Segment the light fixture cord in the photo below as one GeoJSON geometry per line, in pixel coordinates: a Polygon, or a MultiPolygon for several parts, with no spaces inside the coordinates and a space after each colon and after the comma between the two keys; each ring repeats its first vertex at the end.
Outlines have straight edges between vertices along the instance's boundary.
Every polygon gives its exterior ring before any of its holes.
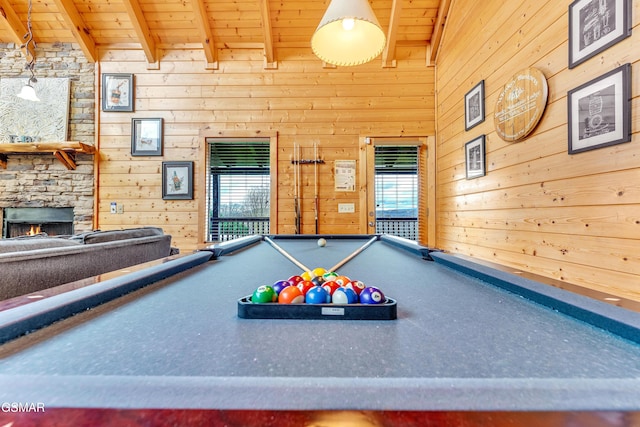
{"type": "Polygon", "coordinates": [[[29,81],[34,83],[37,82],[34,71],[35,67],[36,57],[35,53],[36,43],[33,37],[31,19],[32,4],[32,0],[28,0],[28,4],[27,27],[27,32],[22,38],[27,41],[21,46],[21,49],[25,49],[25,53],[27,62],[25,69],[29,70],[31,74],[29,81]]]}

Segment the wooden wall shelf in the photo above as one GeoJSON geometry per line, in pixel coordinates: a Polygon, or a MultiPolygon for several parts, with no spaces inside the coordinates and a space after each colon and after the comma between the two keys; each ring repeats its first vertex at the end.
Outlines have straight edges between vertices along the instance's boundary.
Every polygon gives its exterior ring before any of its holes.
{"type": "Polygon", "coordinates": [[[0,143],[0,167],[6,170],[8,158],[7,154],[39,154],[50,153],[54,155],[68,170],[76,170],[75,155],[79,153],[84,154],[95,154],[95,147],[91,144],[80,142],[69,141],[65,142],[46,142],[24,143],[0,143]]]}

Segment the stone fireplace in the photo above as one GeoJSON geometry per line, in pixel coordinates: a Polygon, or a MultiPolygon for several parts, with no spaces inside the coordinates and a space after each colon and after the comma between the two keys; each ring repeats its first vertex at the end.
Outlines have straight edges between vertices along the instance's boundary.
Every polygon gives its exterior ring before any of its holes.
{"type": "MultiPolygon", "coordinates": [[[[75,160],[77,166],[75,170],[69,170],[55,157],[50,153],[39,154],[7,154],[6,169],[0,167],[0,224],[5,224],[5,210],[9,216],[13,215],[10,208],[44,208],[57,210],[63,208],[72,214],[71,230],[75,234],[93,230],[94,220],[94,155],[86,154],[77,154],[75,160]]],[[[60,43],[50,44],[38,44],[39,57],[44,59],[38,61],[37,77],[62,77],[70,79],[68,131],[67,140],[92,144],[95,139],[95,65],[87,62],[82,50],[71,44],[60,43]]],[[[14,44],[0,44],[0,74],[3,78],[24,77],[24,57],[19,47],[14,44]]],[[[59,231],[50,229],[47,233],[59,234],[59,231]]],[[[18,217],[24,218],[21,212],[18,217]]]]}
{"type": "Polygon", "coordinates": [[[2,237],[14,237],[14,233],[29,234],[32,225],[47,224],[41,231],[50,235],[68,234],[85,232],[93,229],[94,188],[93,155],[77,155],[76,160],[77,166],[76,170],[69,170],[51,154],[39,154],[37,155],[9,155],[7,169],[0,171],[0,214],[3,226],[2,237]],[[29,230],[23,230],[28,226],[29,230]]]}

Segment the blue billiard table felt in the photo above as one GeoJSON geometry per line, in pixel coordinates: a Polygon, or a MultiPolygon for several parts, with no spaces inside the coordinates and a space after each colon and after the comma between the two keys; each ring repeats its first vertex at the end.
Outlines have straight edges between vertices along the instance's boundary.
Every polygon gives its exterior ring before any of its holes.
{"type": "MultiPolygon", "coordinates": [[[[46,384],[66,390],[65,378],[78,395],[84,390],[107,390],[126,386],[125,395],[134,394],[120,405],[155,405],[182,392],[201,397],[191,401],[182,393],[183,405],[259,408],[255,394],[261,390],[310,388],[324,391],[322,401],[305,404],[304,395],[278,403],[263,403],[266,409],[327,409],[380,409],[381,403],[395,409],[499,409],[503,408],[566,409],[603,406],[609,409],[640,409],[640,345],[619,337],[484,282],[377,242],[337,272],[380,288],[398,301],[398,319],[393,321],[289,320],[238,319],[236,312],[238,298],[250,294],[257,287],[301,272],[265,242],[197,267],[75,317],[0,347],[0,390],[20,376],[46,391],[46,384]],[[370,399],[368,403],[332,397],[329,391],[345,391],[353,386],[370,399]],[[156,402],[150,390],[160,390],[168,386],[156,402]]],[[[327,242],[326,248],[305,240],[277,242],[308,267],[330,267],[363,244],[362,240],[327,242]]],[[[117,397],[99,391],[79,399],[89,406],[118,401],[117,397]]],[[[0,398],[7,399],[7,392],[0,391],[0,398]]],[[[59,396],[61,406],[70,402],[59,396]]]]}

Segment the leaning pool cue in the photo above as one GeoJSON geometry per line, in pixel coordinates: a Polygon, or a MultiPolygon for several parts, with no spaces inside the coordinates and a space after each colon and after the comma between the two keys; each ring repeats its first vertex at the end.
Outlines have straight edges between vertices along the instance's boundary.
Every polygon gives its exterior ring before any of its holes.
{"type": "Polygon", "coordinates": [[[310,269],[300,262],[278,245],[271,239],[270,238],[265,236],[264,240],[268,243],[275,249],[288,259],[293,263],[304,271],[311,271],[310,269]]]}
{"type": "Polygon", "coordinates": [[[294,202],[295,218],[294,222],[295,230],[295,234],[300,234],[300,216],[299,193],[299,183],[300,179],[299,172],[300,172],[299,168],[300,166],[298,152],[298,146],[295,142],[293,148],[293,153],[294,179],[294,202]]]}
{"type": "Polygon", "coordinates": [[[317,142],[314,142],[314,171],[315,199],[314,204],[315,218],[315,234],[318,234],[318,226],[319,206],[318,183],[318,146],[317,142]]]}
{"type": "Polygon", "coordinates": [[[378,236],[374,237],[373,237],[363,245],[337,264],[327,271],[335,272],[336,271],[352,259],[362,252],[377,240],[378,240],[378,236]]]}

